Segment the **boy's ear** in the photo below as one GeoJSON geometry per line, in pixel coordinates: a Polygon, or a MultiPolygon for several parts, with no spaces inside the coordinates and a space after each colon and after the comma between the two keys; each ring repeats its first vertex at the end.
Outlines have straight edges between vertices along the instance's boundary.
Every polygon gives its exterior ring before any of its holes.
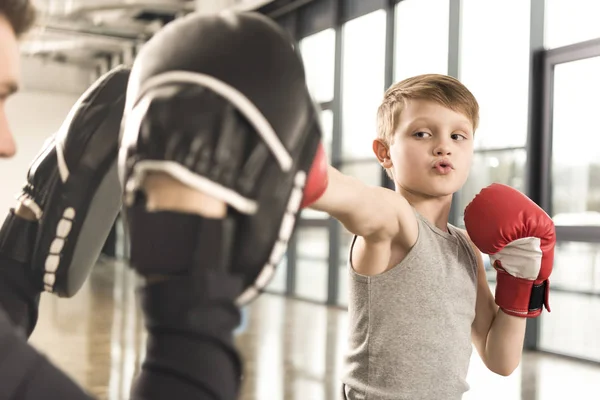
{"type": "Polygon", "coordinates": [[[375,139],[373,142],[373,150],[378,160],[382,167],[387,169],[392,167],[392,163],[391,158],[389,152],[389,148],[387,144],[383,140],[379,139],[375,139]]]}

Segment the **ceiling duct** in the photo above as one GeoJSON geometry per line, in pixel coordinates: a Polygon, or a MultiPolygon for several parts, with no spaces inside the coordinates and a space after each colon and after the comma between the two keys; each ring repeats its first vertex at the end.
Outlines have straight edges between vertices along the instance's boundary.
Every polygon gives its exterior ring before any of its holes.
{"type": "Polygon", "coordinates": [[[39,15],[37,26],[22,44],[22,52],[27,55],[35,56],[73,63],[91,65],[97,63],[99,58],[103,63],[107,55],[116,54],[138,47],[150,38],[167,23],[190,12],[197,11],[202,12],[203,6],[208,6],[211,12],[221,9],[228,9],[241,11],[256,10],[274,0],[33,0],[39,15]]]}

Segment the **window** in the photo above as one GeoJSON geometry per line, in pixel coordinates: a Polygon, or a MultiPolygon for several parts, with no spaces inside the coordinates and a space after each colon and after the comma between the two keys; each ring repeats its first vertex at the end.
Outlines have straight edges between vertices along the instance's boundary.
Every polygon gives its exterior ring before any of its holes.
{"type": "Polygon", "coordinates": [[[327,30],[317,33],[300,40],[299,47],[304,63],[306,74],[306,78],[309,89],[315,101],[319,103],[330,101],[334,98],[335,32],[332,28],[327,30]]]}
{"type": "Polygon", "coordinates": [[[347,305],[348,301],[349,265],[350,247],[352,243],[353,236],[342,224],[338,222],[340,235],[338,247],[339,249],[339,253],[338,294],[338,305],[347,305]]]}
{"type": "Polygon", "coordinates": [[[282,259],[278,265],[275,274],[272,279],[267,286],[266,290],[273,292],[280,293],[286,293],[287,283],[286,279],[287,277],[287,253],[282,259]]]}
{"type": "Polygon", "coordinates": [[[544,350],[553,351],[567,355],[600,361],[600,337],[598,333],[600,326],[600,297],[583,294],[561,292],[557,290],[552,291],[552,287],[570,289],[584,290],[589,292],[600,293],[600,243],[558,242],[555,251],[555,265],[551,279],[549,302],[552,311],[551,315],[543,314],[541,320],[541,326],[540,347],[544,350]]]}
{"type": "Polygon", "coordinates": [[[525,193],[525,174],[526,152],[525,148],[516,150],[490,151],[474,154],[473,163],[471,169],[471,173],[467,181],[463,187],[459,196],[459,211],[458,209],[459,221],[454,222],[463,227],[463,221],[464,209],[481,190],[493,182],[502,183],[513,187],[525,193]]]}
{"type": "Polygon", "coordinates": [[[323,110],[320,115],[321,119],[322,135],[322,140],[326,150],[328,160],[331,160],[331,151],[333,131],[333,111],[329,110],[323,110]]]}
{"type": "Polygon", "coordinates": [[[299,227],[296,232],[297,241],[296,254],[296,287],[295,294],[300,297],[312,300],[324,302],[327,300],[328,286],[329,254],[329,233],[328,228],[299,227]]]}
{"type": "Polygon", "coordinates": [[[412,76],[429,73],[447,74],[448,66],[449,18],[449,0],[405,0],[397,4],[395,12],[396,16],[395,53],[395,81],[399,81],[412,76]]]}
{"type": "Polygon", "coordinates": [[[600,243],[570,242],[558,242],[555,249],[555,254],[554,265],[551,278],[553,287],[574,291],[591,292],[600,294],[600,243]]]}
{"type": "Polygon", "coordinates": [[[386,15],[384,10],[379,10],[347,22],[344,26],[342,93],[342,159],[373,159],[372,143],[376,136],[376,119],[377,109],[383,97],[385,80],[385,49],[386,15]]]}
{"type": "MultiPolygon", "coordinates": [[[[330,163],[331,161],[331,149],[333,126],[333,112],[330,110],[322,110],[321,113],[321,123],[323,136],[322,138],[323,144],[326,150],[327,156],[330,163]]],[[[326,213],[308,208],[306,208],[301,211],[301,218],[306,219],[326,219],[330,216],[326,213]]]]}
{"type": "Polygon", "coordinates": [[[340,168],[340,172],[346,175],[352,176],[358,179],[365,184],[373,186],[380,186],[381,182],[383,167],[375,160],[371,161],[367,161],[347,163],[343,164],[340,168]]]}
{"type": "Polygon", "coordinates": [[[600,2],[587,0],[546,0],[546,14],[545,47],[550,48],[554,48],[568,45],[600,37],[600,2]]]}
{"type": "MultiPolygon", "coordinates": [[[[320,103],[332,101],[334,96],[335,50],[335,29],[328,29],[302,39],[299,43],[300,52],[303,58],[306,74],[307,85],[312,96],[316,103],[320,103]]],[[[328,159],[331,160],[332,148],[333,116],[332,110],[322,110],[320,116],[323,136],[322,138],[328,159]]],[[[324,213],[309,209],[304,209],[301,214],[303,219],[325,219],[329,216],[324,213]]]]}
{"type": "Polygon", "coordinates": [[[480,105],[480,125],[475,138],[476,148],[496,148],[525,146],[527,137],[528,105],[528,97],[530,18],[530,1],[522,0],[508,0],[500,2],[489,2],[478,0],[462,0],[462,24],[460,54],[460,79],[473,93],[480,105]]]}
{"type": "Polygon", "coordinates": [[[557,225],[593,225],[600,226],[600,131],[598,125],[597,94],[600,90],[600,78],[598,74],[600,67],[600,56],[557,65],[555,67],[553,99],[552,144],[552,215],[557,225]]]}

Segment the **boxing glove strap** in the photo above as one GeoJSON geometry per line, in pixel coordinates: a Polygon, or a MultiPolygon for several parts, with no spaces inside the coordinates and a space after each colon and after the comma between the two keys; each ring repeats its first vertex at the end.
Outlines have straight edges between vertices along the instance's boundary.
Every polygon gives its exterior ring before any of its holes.
{"type": "Polygon", "coordinates": [[[540,315],[544,306],[548,307],[548,281],[537,283],[531,280],[517,278],[509,274],[502,270],[498,270],[495,297],[496,304],[507,314],[520,317],[536,317],[540,315]]]}
{"type": "Polygon", "coordinates": [[[544,305],[549,312],[549,306],[547,301],[548,297],[548,282],[547,280],[538,284],[533,284],[528,308],[530,313],[535,313],[542,310],[544,305]]]}
{"type": "Polygon", "coordinates": [[[15,214],[13,209],[11,209],[5,220],[3,225],[0,229],[0,254],[8,258],[23,264],[29,263],[34,249],[38,225],[38,221],[30,221],[20,217],[15,214]]]}

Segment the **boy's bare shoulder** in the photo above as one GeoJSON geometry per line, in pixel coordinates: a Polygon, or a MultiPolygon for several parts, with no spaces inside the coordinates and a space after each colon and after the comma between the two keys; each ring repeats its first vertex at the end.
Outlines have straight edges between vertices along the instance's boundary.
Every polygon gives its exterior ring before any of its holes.
{"type": "Polygon", "coordinates": [[[382,241],[395,243],[409,248],[413,246],[416,241],[418,229],[416,216],[412,207],[405,197],[398,193],[390,189],[382,187],[373,188],[378,198],[382,200],[381,206],[385,208],[377,211],[385,214],[387,220],[380,231],[376,232],[372,235],[364,237],[365,242],[374,244],[382,241]]]}
{"type": "Polygon", "coordinates": [[[370,276],[382,273],[399,264],[416,242],[418,237],[418,223],[413,208],[403,196],[389,189],[379,187],[378,191],[383,199],[387,209],[392,211],[389,215],[389,221],[385,226],[385,230],[379,231],[369,236],[358,236],[352,250],[352,266],[355,271],[361,274],[370,276]]]}

